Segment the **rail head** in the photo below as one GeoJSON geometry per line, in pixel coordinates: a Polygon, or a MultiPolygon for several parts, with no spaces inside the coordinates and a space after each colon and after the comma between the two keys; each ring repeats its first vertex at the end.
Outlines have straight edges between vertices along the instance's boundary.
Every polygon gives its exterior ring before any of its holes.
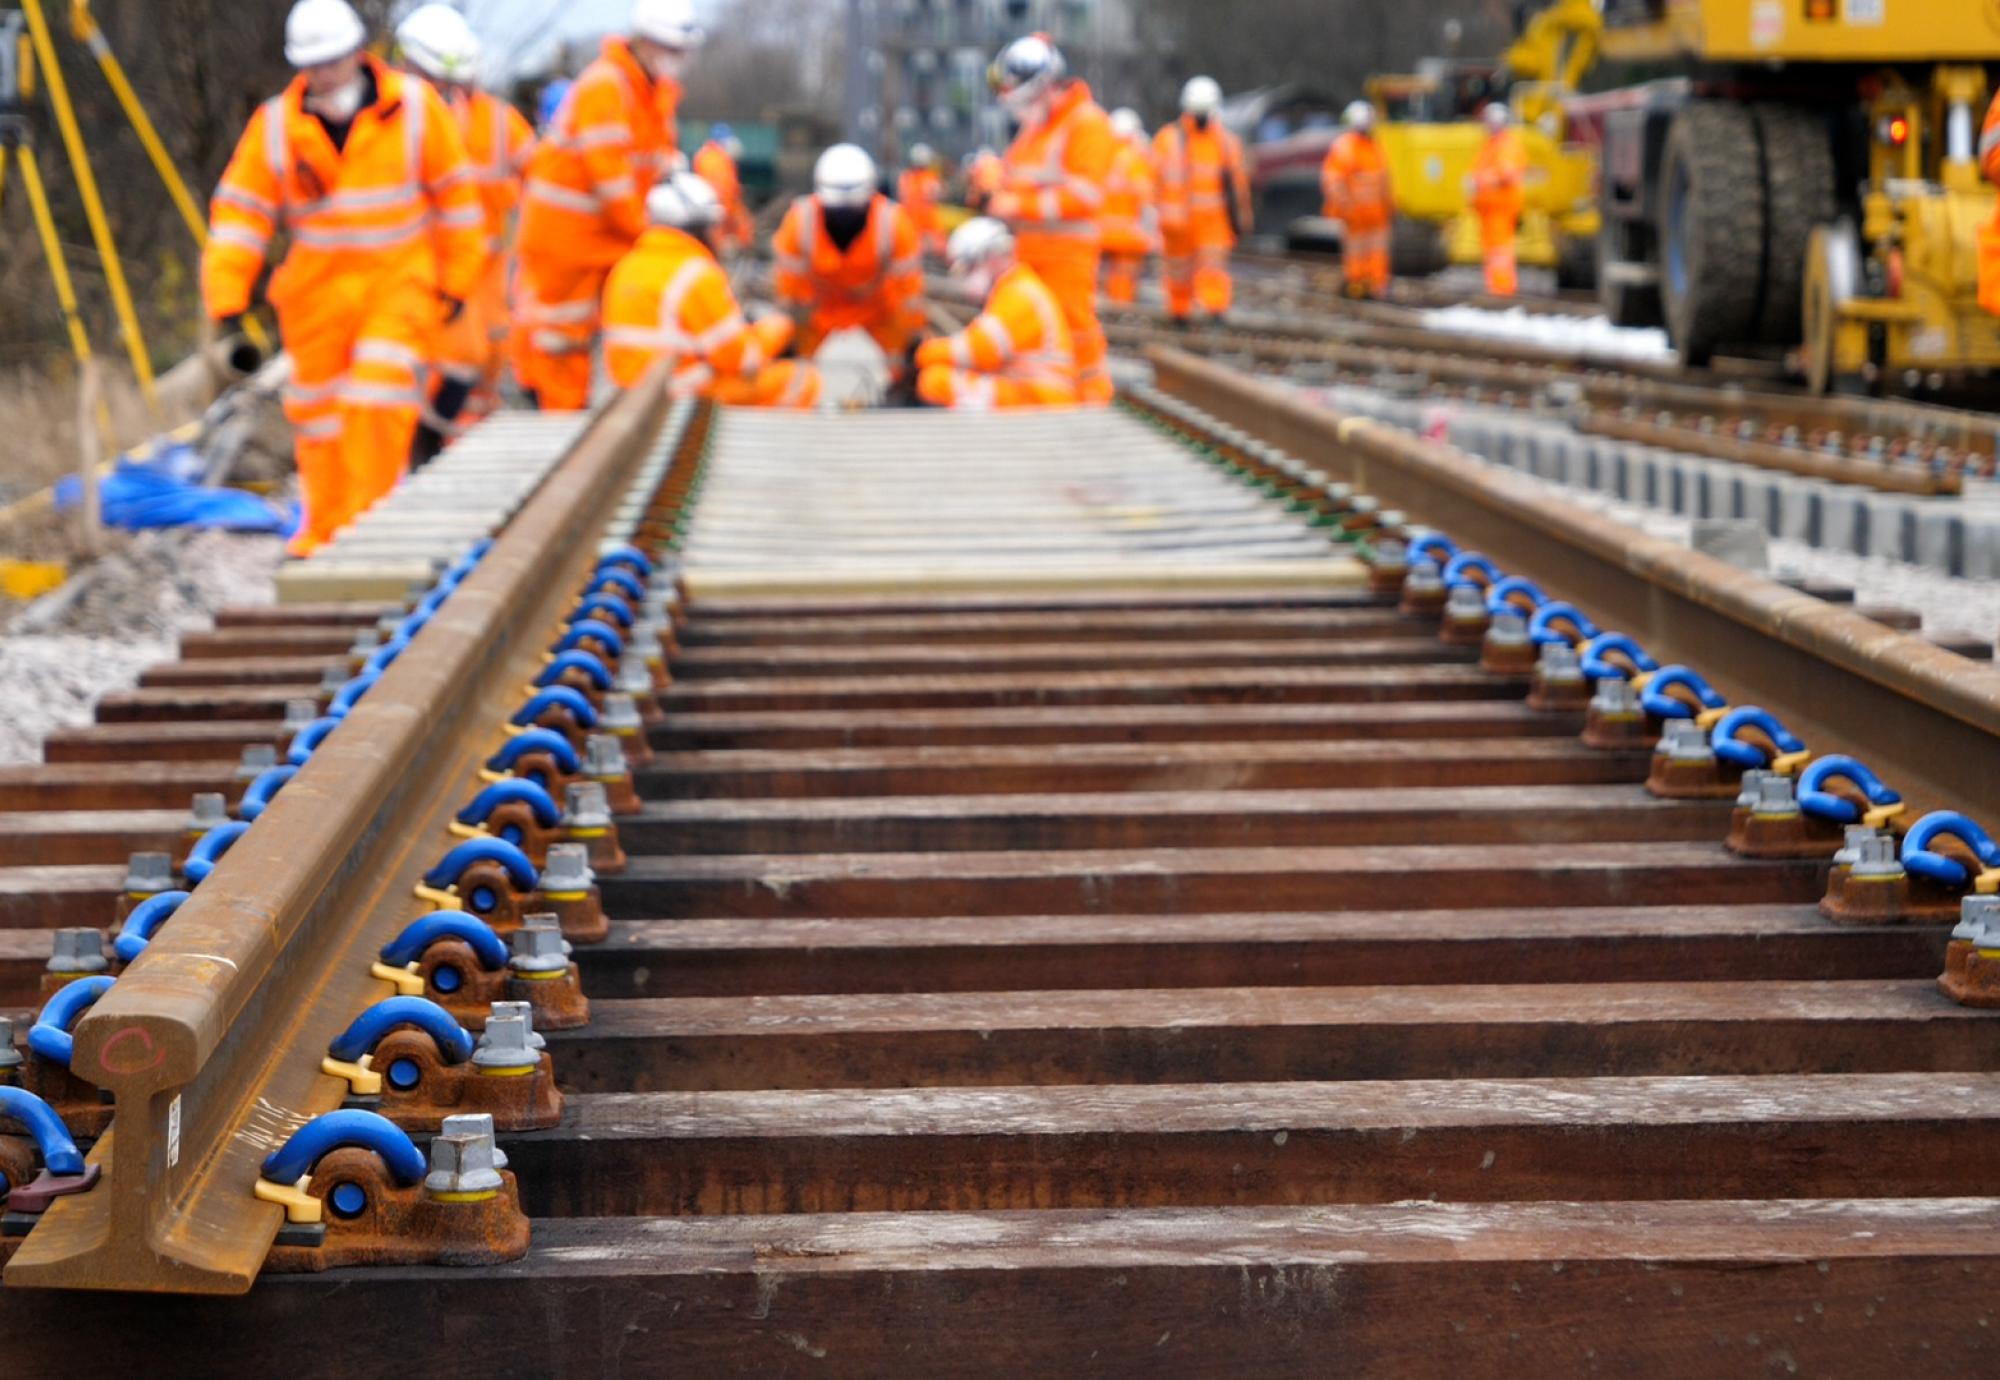
{"type": "Polygon", "coordinates": [[[1555,495],[1509,471],[1371,420],[1341,414],[1286,389],[1170,348],[1148,351],[1161,389],[1288,450],[1488,555],[1644,640],[1656,654],[1697,661],[1743,697],[1774,701],[1817,731],[1825,744],[1898,766],[1905,795],[1991,817],[2000,807],[1990,763],[2000,739],[2000,673],[1928,642],[1696,551],[1648,535],[1555,495]]]}
{"type": "Polygon", "coordinates": [[[238,1294],[250,1288],[280,1226],[283,1209],[252,1196],[259,1160],[311,1116],[338,1104],[343,1090],[318,1067],[328,1041],[384,985],[370,974],[372,954],[410,918],[412,878],[444,847],[443,818],[459,803],[481,747],[459,726],[500,722],[491,709],[526,682],[557,601],[594,556],[598,535],[668,415],[664,379],[658,376],[607,406],[527,501],[479,564],[237,844],[76,1028],[72,1069],[115,1095],[115,1124],[92,1153],[105,1178],[97,1191],[58,1200],[5,1268],[6,1285],[238,1294]]]}

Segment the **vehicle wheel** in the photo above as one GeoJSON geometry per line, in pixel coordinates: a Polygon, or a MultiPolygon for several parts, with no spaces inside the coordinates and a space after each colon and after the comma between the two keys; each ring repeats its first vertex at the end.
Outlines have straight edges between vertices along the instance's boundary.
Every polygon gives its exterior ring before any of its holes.
{"type": "Polygon", "coordinates": [[[1836,216],[1836,178],[1832,143],[1824,114],[1784,104],[1754,106],[1753,112],[1762,141],[1767,220],[1763,294],[1758,336],[1764,343],[1788,346],[1798,343],[1809,250],[1814,233],[1836,216]]]}
{"type": "Polygon", "coordinates": [[[1657,281],[1628,282],[1628,275],[1632,270],[1644,271],[1650,266],[1632,249],[1633,231],[1629,224],[1606,218],[1596,243],[1595,282],[1599,300],[1608,321],[1615,326],[1631,328],[1657,328],[1664,324],[1657,281]]]}
{"type": "Polygon", "coordinates": [[[1802,289],[1801,333],[1803,338],[1802,355],[1808,386],[1814,394],[1857,391],[1858,376],[1841,372],[1835,350],[1836,307],[1860,292],[1861,260],[1858,235],[1852,221],[1814,227],[1801,263],[1802,289]]]}
{"type": "Polygon", "coordinates": [[[1430,277],[1448,267],[1442,228],[1429,222],[1397,215],[1393,222],[1391,236],[1391,272],[1398,277],[1421,278],[1430,277]]]}
{"type": "Polygon", "coordinates": [[[1577,291],[1594,291],[1598,283],[1598,240],[1559,234],[1555,270],[1557,287],[1562,290],[1577,291]]]}
{"type": "Polygon", "coordinates": [[[1721,345],[1752,340],[1760,323],[1766,219],[1764,180],[1755,119],[1746,107],[1711,101],[1691,105],[1677,117],[1667,141],[1661,169],[1661,298],[1669,334],[1685,365],[1697,367],[1708,365],[1721,345]]]}

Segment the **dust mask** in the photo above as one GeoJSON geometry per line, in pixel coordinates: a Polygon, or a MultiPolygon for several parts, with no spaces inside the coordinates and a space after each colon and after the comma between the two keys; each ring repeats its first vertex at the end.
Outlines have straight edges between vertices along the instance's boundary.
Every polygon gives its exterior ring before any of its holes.
{"type": "Polygon", "coordinates": [[[994,260],[988,259],[961,271],[958,275],[963,286],[982,301],[990,295],[999,275],[999,266],[994,260]]]}
{"type": "Polygon", "coordinates": [[[663,81],[679,81],[685,68],[685,55],[677,51],[663,49],[657,51],[650,59],[650,69],[654,78],[663,81]]]}
{"type": "Polygon", "coordinates": [[[353,119],[360,109],[366,94],[367,82],[358,74],[352,81],[330,93],[322,95],[308,94],[304,103],[309,109],[337,123],[344,123],[353,119]]]}

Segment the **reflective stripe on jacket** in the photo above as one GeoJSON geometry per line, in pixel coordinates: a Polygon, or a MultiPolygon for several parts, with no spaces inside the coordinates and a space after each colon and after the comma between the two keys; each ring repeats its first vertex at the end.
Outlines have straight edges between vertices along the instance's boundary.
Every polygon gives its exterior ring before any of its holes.
{"type": "Polygon", "coordinates": [[[1393,210],[1392,189],[1387,158],[1376,138],[1358,131],[1346,131],[1333,143],[1321,168],[1326,217],[1373,225],[1390,219],[1393,210]]]}
{"type": "Polygon", "coordinates": [[[705,245],[684,232],[668,227],[653,227],[610,273],[604,299],[606,366],[615,383],[629,388],[661,357],[669,359],[676,395],[701,392],[718,379],[754,375],[768,359],[756,331],[746,320],[725,273],[705,245]]]}
{"type": "Polygon", "coordinates": [[[531,124],[512,104],[488,92],[474,89],[466,98],[453,103],[461,124],[485,212],[490,252],[499,252],[504,245],[512,216],[520,202],[522,184],[536,144],[531,124]]]}
{"type": "Polygon", "coordinates": [[[1148,152],[1141,143],[1121,140],[1115,152],[1105,186],[1105,200],[1101,220],[1103,247],[1108,254],[1144,255],[1156,247],[1154,195],[1154,180],[1148,152]]]}
{"type": "Polygon", "coordinates": [[[1198,128],[1190,118],[1185,117],[1159,130],[1154,146],[1156,192],[1162,228],[1172,235],[1188,235],[1196,245],[1212,247],[1234,245],[1240,231],[1249,229],[1250,192],[1242,149],[1236,137],[1212,119],[1207,129],[1198,128]]]}
{"type": "Polygon", "coordinates": [[[888,317],[920,329],[922,288],[921,247],[916,228],[905,210],[878,193],[873,197],[863,229],[844,251],[825,233],[823,208],[816,196],[801,197],[792,203],[772,243],[775,265],[774,286],[779,302],[811,306],[830,331],[888,317]]]}
{"type": "Polygon", "coordinates": [[[1026,382],[1076,385],[1077,375],[1072,338],[1059,303],[1043,281],[1026,265],[1017,263],[997,280],[980,315],[964,329],[948,337],[930,339],[918,348],[917,363],[920,368],[939,365],[1026,382]]]}
{"type": "Polygon", "coordinates": [[[419,279],[445,295],[465,299],[472,294],[485,263],[485,218],[465,147],[449,108],[429,84],[368,59],[376,84],[376,101],[357,113],[341,149],[336,149],[321,120],[304,109],[305,81],[301,76],[254,113],[211,200],[211,234],[202,261],[203,297],[212,318],[245,312],[274,236],[281,227],[289,233],[290,249],[270,285],[269,298],[281,311],[294,304],[337,319],[367,304],[367,284],[387,273],[419,279]]]}
{"type": "Polygon", "coordinates": [[[1100,244],[1105,188],[1118,143],[1104,111],[1092,99],[1087,83],[1072,80],[1054,97],[1046,120],[1024,127],[1003,157],[1003,182],[995,213],[1013,227],[1024,258],[1032,262],[1060,241],[1095,253],[1100,244]]]}

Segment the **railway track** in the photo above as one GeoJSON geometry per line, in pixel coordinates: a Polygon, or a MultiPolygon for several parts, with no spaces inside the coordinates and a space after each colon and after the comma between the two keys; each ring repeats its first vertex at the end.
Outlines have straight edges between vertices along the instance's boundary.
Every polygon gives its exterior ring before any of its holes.
{"type": "MultiPolygon", "coordinates": [[[[130,891],[132,852],[218,854],[189,835],[191,794],[245,795],[242,753],[319,743],[225,852],[71,1029],[71,1062],[115,1089],[94,1185],[0,1220],[10,1375],[143,1363],[156,1375],[416,1368],[481,1374],[1214,1372],[1225,1367],[1470,1374],[1792,1366],[1819,1373],[1986,1366],[2000,1204],[1977,1173],[2000,1137],[2000,1023],[1940,991],[1960,898],[1990,861],[1937,834],[1865,923],[1821,915],[1843,811],[1880,808],[1820,759],[1850,753],[1909,799],[1866,850],[1870,866],[1935,805],[1993,818],[1994,678],[1912,638],[1578,513],[1444,451],[1183,355],[1158,357],[1159,384],[1110,414],[1035,419],[674,413],[642,390],[541,454],[542,479],[494,536],[431,552],[427,592],[234,613],[0,790],[0,1000],[17,1025],[75,972],[130,891]],[[1728,702],[1773,710],[1693,728],[1692,680],[1661,674],[1650,711],[1607,671],[1592,709],[1565,654],[1583,618],[1633,637],[1580,649],[1611,666],[1685,660],[1728,702]],[[374,1075],[411,1138],[267,1158],[374,1075]],[[1787,782],[1739,778],[1799,735],[1826,797],[1787,814],[1787,782]],[[396,947],[413,920],[453,902],[499,921],[500,952],[469,922],[396,947]],[[519,870],[461,819],[490,789],[488,827],[554,859],[519,870]],[[353,1037],[356,1016],[401,988],[444,1003],[449,1023],[399,1007],[353,1037]],[[494,1112],[507,1176],[491,1188],[492,1142],[445,1110],[494,1112]],[[532,1057],[502,996],[529,996],[548,1062],[532,1057]],[[547,904],[574,941],[569,970],[546,929],[516,923],[547,904]],[[444,892],[446,854],[480,853],[444,892]],[[566,687],[530,713],[530,680],[566,687]]],[[[30,1081],[105,1121],[102,1099],[30,1065],[30,1081]]]]}

